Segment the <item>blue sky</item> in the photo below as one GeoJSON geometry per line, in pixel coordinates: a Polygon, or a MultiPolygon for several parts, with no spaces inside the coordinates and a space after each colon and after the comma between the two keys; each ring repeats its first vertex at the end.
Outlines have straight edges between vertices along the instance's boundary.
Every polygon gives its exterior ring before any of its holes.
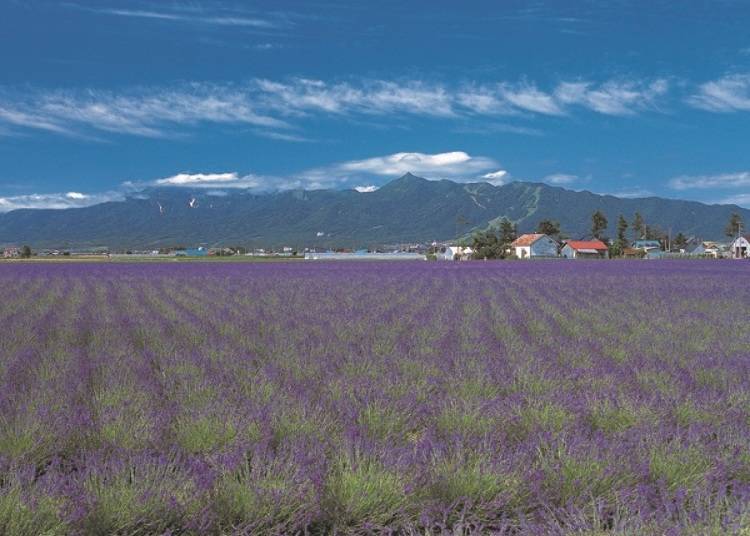
{"type": "Polygon", "coordinates": [[[69,207],[113,199],[149,185],[185,185],[214,189],[249,188],[261,191],[296,187],[373,189],[409,170],[426,178],[500,182],[530,180],[628,197],[654,195],[750,205],[750,2],[509,2],[358,2],[330,0],[256,2],[172,0],[96,1],[2,0],[0,22],[0,212],[22,207],[69,207]]]}

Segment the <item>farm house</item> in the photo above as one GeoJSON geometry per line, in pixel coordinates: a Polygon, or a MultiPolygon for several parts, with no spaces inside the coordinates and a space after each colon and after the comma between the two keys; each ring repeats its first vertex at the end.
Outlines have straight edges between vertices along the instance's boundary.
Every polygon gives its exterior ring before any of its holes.
{"type": "Polygon", "coordinates": [[[586,258],[608,258],[608,246],[599,240],[591,240],[585,241],[571,240],[566,242],[561,252],[563,257],[571,259],[586,258]]]}
{"type": "Polygon", "coordinates": [[[468,247],[458,246],[449,246],[445,248],[445,252],[439,255],[439,258],[443,260],[468,260],[472,257],[473,252],[472,248],[468,247]]]}
{"type": "Polygon", "coordinates": [[[741,236],[735,239],[732,243],[730,249],[732,258],[739,259],[746,258],[750,258],[750,235],[746,236],[741,236]]]}
{"type": "Polygon", "coordinates": [[[15,258],[20,256],[20,251],[19,247],[12,246],[4,248],[3,253],[3,258],[15,258]]]}
{"type": "Polygon", "coordinates": [[[536,233],[532,234],[523,234],[510,244],[517,258],[523,259],[528,258],[546,258],[558,256],[558,243],[546,234],[541,234],[536,233]]]}

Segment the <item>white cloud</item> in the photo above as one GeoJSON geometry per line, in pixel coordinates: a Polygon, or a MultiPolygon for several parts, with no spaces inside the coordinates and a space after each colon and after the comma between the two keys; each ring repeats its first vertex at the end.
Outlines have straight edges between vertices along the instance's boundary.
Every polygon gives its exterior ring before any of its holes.
{"type": "Polygon", "coordinates": [[[613,192],[603,193],[599,195],[609,195],[621,198],[627,199],[631,199],[649,197],[654,196],[654,192],[650,190],[636,187],[637,188],[625,189],[613,192]]]}
{"type": "Polygon", "coordinates": [[[717,80],[704,83],[699,86],[698,92],[688,97],[687,102],[697,108],[709,111],[717,112],[750,111],[750,74],[737,74],[735,75],[728,75],[717,80]]]}
{"type": "Polygon", "coordinates": [[[88,206],[107,201],[123,200],[127,196],[143,199],[148,198],[147,188],[157,187],[188,188],[204,191],[207,196],[224,196],[229,189],[243,189],[260,192],[267,191],[282,191],[294,189],[352,188],[361,193],[371,193],[379,188],[377,183],[362,183],[361,179],[373,179],[394,178],[410,172],[432,179],[446,178],[461,181],[474,181],[479,173],[485,172],[484,179],[500,185],[509,175],[503,170],[486,172],[499,164],[489,157],[469,155],[461,150],[435,154],[412,152],[403,152],[359,160],[346,161],[285,176],[246,174],[227,172],[179,173],[171,176],[144,181],[124,181],[119,190],[93,194],[71,191],[64,193],[20,195],[0,198],[0,213],[23,208],[47,208],[62,209],[88,206]]]}
{"type": "Polygon", "coordinates": [[[640,110],[653,106],[657,98],[665,94],[668,90],[668,82],[663,79],[658,79],[648,83],[637,81],[609,81],[597,86],[589,82],[566,82],[559,84],[555,91],[555,97],[562,105],[577,104],[602,114],[611,115],[631,115],[640,110]]]}
{"type": "Polygon", "coordinates": [[[498,171],[490,172],[482,175],[479,177],[489,183],[497,186],[505,184],[506,180],[511,176],[506,170],[496,170],[498,171]]]}
{"type": "Polygon", "coordinates": [[[737,188],[750,186],[750,171],[739,172],[710,175],[706,175],[682,176],[671,179],[668,184],[673,189],[677,190],[698,189],[721,188],[737,188]]]}
{"type": "Polygon", "coordinates": [[[410,172],[428,178],[470,178],[481,172],[498,165],[493,159],[481,156],[475,157],[461,151],[431,154],[412,152],[403,152],[360,160],[347,161],[326,169],[337,175],[372,175],[388,177],[396,177],[410,172]]]}
{"type": "Polygon", "coordinates": [[[206,174],[202,173],[193,174],[181,173],[170,177],[156,180],[154,184],[162,186],[170,185],[175,186],[190,186],[198,184],[204,184],[208,183],[212,184],[239,181],[238,173],[210,173],[206,174]]]}
{"type": "Polygon", "coordinates": [[[0,197],[0,213],[7,212],[19,209],[57,209],[78,208],[110,201],[116,201],[124,199],[123,193],[117,192],[107,192],[92,194],[84,194],[76,192],[69,192],[67,193],[34,194],[0,197]]]}
{"type": "MultiPolygon", "coordinates": [[[[245,189],[263,191],[296,189],[353,188],[360,192],[371,192],[379,187],[373,183],[362,183],[363,179],[395,178],[410,172],[428,179],[450,179],[460,181],[476,181],[478,175],[499,165],[494,159],[482,156],[473,156],[461,151],[431,154],[412,152],[403,152],[359,160],[346,161],[323,167],[310,169],[284,176],[258,175],[253,174],[241,175],[236,172],[208,173],[183,173],[150,181],[124,183],[123,187],[132,192],[148,187],[180,187],[220,189],[245,189]]],[[[486,173],[483,179],[498,184],[509,177],[506,171],[500,170],[493,173],[486,173]]]]}
{"type": "Polygon", "coordinates": [[[750,208],[750,193],[743,193],[730,196],[717,201],[718,204],[734,204],[740,206],[744,208],[750,208]]]}
{"type": "Polygon", "coordinates": [[[168,177],[147,181],[127,181],[122,184],[122,190],[132,195],[136,195],[144,189],[151,187],[179,187],[204,190],[208,190],[205,194],[215,196],[221,196],[224,190],[233,189],[243,189],[261,192],[267,191],[284,190],[299,188],[317,188],[330,186],[330,184],[316,185],[302,178],[293,176],[279,176],[250,174],[242,175],[236,172],[224,172],[220,173],[181,173],[168,177]]]}
{"type": "Polygon", "coordinates": [[[580,180],[578,176],[576,175],[560,173],[556,173],[554,174],[548,175],[543,178],[542,181],[550,184],[559,185],[566,185],[574,183],[580,180]]]}

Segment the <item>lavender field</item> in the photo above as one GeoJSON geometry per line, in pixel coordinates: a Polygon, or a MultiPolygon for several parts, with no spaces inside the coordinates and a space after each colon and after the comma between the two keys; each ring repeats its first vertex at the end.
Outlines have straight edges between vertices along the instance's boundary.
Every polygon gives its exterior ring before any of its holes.
{"type": "Polygon", "coordinates": [[[748,534],[750,525],[750,265],[730,261],[580,262],[178,264],[0,265],[0,534],[230,534],[323,533],[678,534],[748,534]]]}

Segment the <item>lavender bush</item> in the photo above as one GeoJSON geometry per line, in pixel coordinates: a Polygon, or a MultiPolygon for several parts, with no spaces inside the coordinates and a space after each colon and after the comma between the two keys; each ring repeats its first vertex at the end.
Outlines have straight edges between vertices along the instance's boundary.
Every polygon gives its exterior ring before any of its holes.
{"type": "Polygon", "coordinates": [[[610,262],[242,264],[0,265],[0,534],[275,534],[279,533],[728,534],[750,531],[750,269],[742,262],[610,262]]]}

